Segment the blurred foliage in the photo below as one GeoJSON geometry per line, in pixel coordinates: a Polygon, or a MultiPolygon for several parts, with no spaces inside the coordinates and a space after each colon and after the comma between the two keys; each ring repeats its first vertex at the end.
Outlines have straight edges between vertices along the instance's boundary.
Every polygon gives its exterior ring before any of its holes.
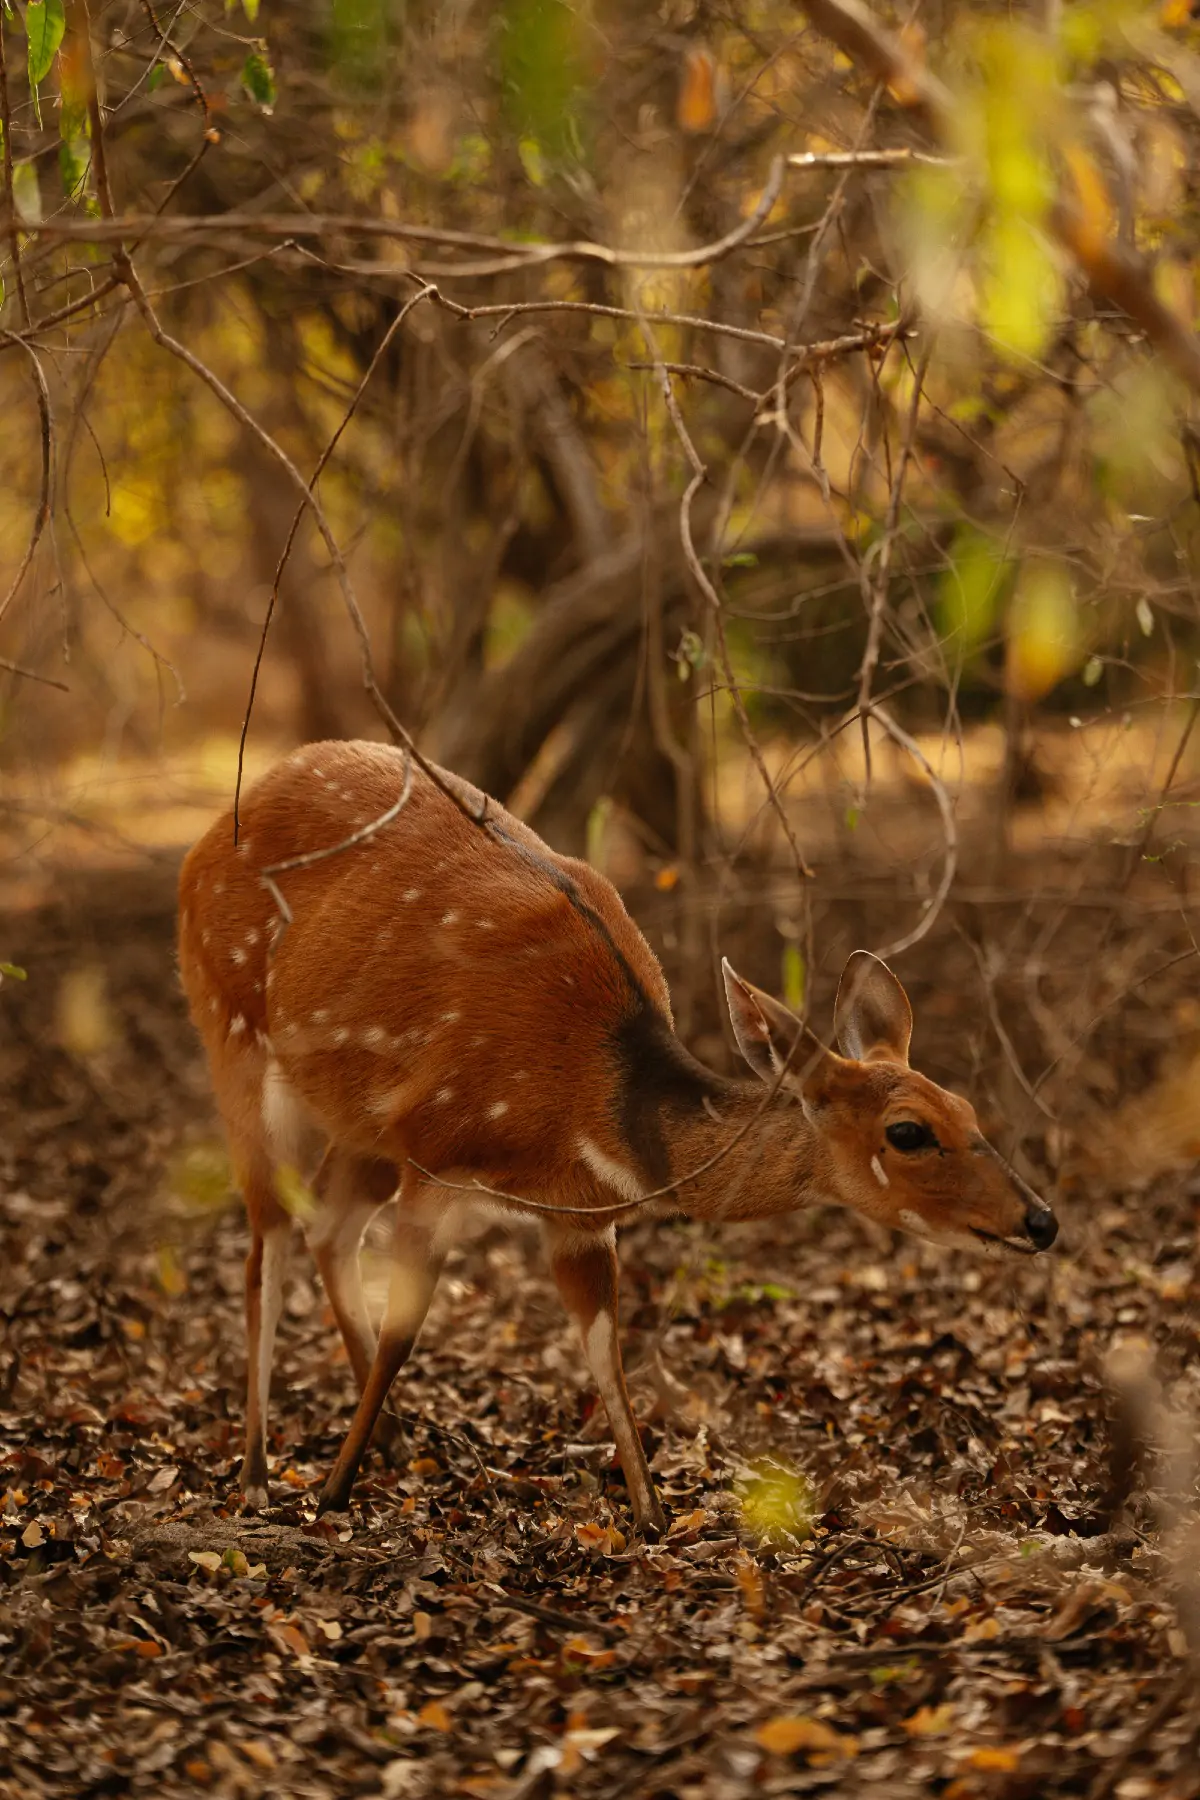
{"type": "MultiPolygon", "coordinates": [[[[386,352],[320,480],[321,502],[349,561],[390,703],[465,772],[508,795],[527,779],[534,822],[579,849],[597,804],[611,796],[640,817],[648,844],[678,850],[685,784],[742,738],[730,671],[751,729],[767,738],[819,732],[860,697],[877,568],[888,588],[871,691],[918,725],[1003,711],[1009,700],[1094,713],[1189,689],[1195,634],[1197,450],[1180,381],[1124,315],[1088,292],[1049,228],[1064,196],[1093,242],[1145,256],[1148,281],[1186,327],[1197,313],[1200,30],[1185,9],[1102,0],[1059,8],[925,5],[902,41],[956,96],[953,161],[880,169],[793,168],[748,246],[687,262],[750,219],[778,154],[930,147],[903,81],[878,100],[872,80],[778,0],[724,12],[687,0],[648,13],[628,0],[507,0],[490,10],[376,0],[196,6],[169,22],[114,0],[90,9],[108,172],[117,213],[161,216],[137,232],[136,267],[165,328],[208,367],[308,476],[335,433],[399,306],[430,280],[455,304],[495,309],[471,322],[422,300],[386,352]],[[709,478],[693,500],[693,539],[724,607],[723,647],[680,545],[678,505],[693,469],[652,366],[655,354],[679,365],[672,394],[709,478]],[[781,372],[779,342],[818,343],[903,318],[918,335],[781,372]],[[295,218],[296,233],[174,229],[229,211],[295,218]],[[523,246],[641,246],[656,268],[595,256],[525,256],[523,246]]],[[[114,273],[111,245],[38,234],[38,221],[85,225],[101,211],[82,13],[35,0],[5,19],[13,175],[31,330],[0,343],[0,591],[16,576],[40,501],[39,419],[29,369],[36,355],[51,397],[54,524],[0,625],[5,659],[50,673],[70,651],[69,700],[0,671],[0,722],[9,759],[53,761],[98,744],[141,751],[240,726],[253,655],[297,496],[278,464],[195,374],[154,342],[114,273]]],[[[326,550],[306,517],[287,568],[258,693],[256,728],[275,736],[373,728],[353,637],[326,550]]],[[[3,254],[3,330],[25,330],[10,246],[3,254]]]]}

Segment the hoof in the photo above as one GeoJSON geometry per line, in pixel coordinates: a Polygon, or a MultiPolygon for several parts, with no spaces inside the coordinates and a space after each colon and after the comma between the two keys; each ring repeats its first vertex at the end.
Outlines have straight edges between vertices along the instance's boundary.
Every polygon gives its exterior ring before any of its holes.
{"type": "Polygon", "coordinates": [[[320,1497],[317,1507],[317,1518],[321,1517],[330,1512],[347,1512],[349,1508],[349,1494],[343,1496],[327,1485],[320,1497]]]}
{"type": "Polygon", "coordinates": [[[373,1432],[371,1442],[387,1468],[398,1472],[403,1466],[406,1448],[403,1430],[399,1420],[393,1415],[385,1412],[380,1414],[373,1432]]]}
{"type": "Polygon", "coordinates": [[[268,1490],[265,1484],[251,1483],[244,1486],[243,1491],[243,1511],[254,1513],[265,1511],[269,1505],[269,1497],[268,1490]]]}

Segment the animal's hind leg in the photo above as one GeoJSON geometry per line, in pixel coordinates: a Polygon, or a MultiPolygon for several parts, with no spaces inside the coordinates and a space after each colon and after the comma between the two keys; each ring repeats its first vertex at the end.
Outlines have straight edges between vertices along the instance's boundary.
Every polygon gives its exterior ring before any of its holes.
{"type": "MultiPolygon", "coordinates": [[[[314,1218],[306,1227],[306,1235],[350,1360],[359,1394],[364,1391],[376,1351],[376,1340],[364,1298],[359,1249],[365,1228],[378,1209],[392,1197],[400,1181],[394,1164],[332,1148],[327,1154],[314,1184],[320,1204],[314,1218]]],[[[393,1414],[381,1412],[371,1440],[383,1451],[393,1451],[400,1430],[393,1414]]]]}
{"type": "Polygon", "coordinates": [[[266,1457],[266,1422],[276,1329],[282,1304],[282,1294],[291,1224],[276,1198],[268,1164],[259,1158],[243,1178],[242,1189],[251,1223],[252,1241],[246,1264],[247,1395],[245,1453],[239,1484],[251,1509],[263,1508],[269,1499],[266,1457]]]}
{"type": "Polygon", "coordinates": [[[395,1228],[388,1300],[375,1357],[358,1408],[338,1458],[321,1497],[318,1512],[345,1509],[364,1452],[394,1379],[409,1354],[425,1317],[454,1234],[456,1209],[441,1192],[422,1184],[412,1172],[406,1170],[395,1228]]]}

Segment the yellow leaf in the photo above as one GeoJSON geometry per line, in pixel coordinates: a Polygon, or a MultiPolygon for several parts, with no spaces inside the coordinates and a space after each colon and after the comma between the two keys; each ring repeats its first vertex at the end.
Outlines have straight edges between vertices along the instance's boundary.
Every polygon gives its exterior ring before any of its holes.
{"type": "Polygon", "coordinates": [[[172,1298],[179,1298],[187,1290],[187,1277],[172,1246],[165,1244],[159,1247],[157,1257],[159,1282],[165,1294],[172,1298]]]}
{"type": "Polygon", "coordinates": [[[221,1557],[216,1551],[188,1551],[188,1557],[193,1563],[211,1573],[216,1573],[221,1566],[221,1557]]]}
{"type": "Polygon", "coordinates": [[[852,1736],[841,1734],[819,1720],[798,1715],[779,1715],[766,1722],[755,1731],[754,1736],[759,1746],[776,1755],[791,1755],[800,1751],[852,1756],[857,1754],[857,1740],[852,1736]]]}
{"type": "Polygon", "coordinates": [[[432,1621],[430,1615],[423,1611],[418,1610],[413,1613],[412,1620],[414,1635],[418,1641],[427,1641],[432,1634],[432,1621]]]}
{"type": "Polygon", "coordinates": [[[1074,597],[1067,572],[1057,565],[1033,564],[1023,571],[1009,614],[1007,680],[1010,691],[1023,699],[1036,699],[1045,694],[1080,663],[1083,648],[1074,597]]]}
{"type": "Polygon", "coordinates": [[[951,1729],[955,1710],[952,1703],[945,1703],[937,1707],[922,1706],[907,1720],[902,1721],[903,1729],[912,1737],[928,1737],[944,1735],[951,1729]]]}
{"type": "Polygon", "coordinates": [[[668,1538],[674,1538],[689,1532],[703,1528],[708,1518],[707,1509],[700,1508],[685,1514],[677,1516],[671,1523],[668,1533],[668,1538]]]}
{"type": "Polygon", "coordinates": [[[700,46],[692,46],[686,51],[677,106],[677,123],[681,130],[694,133],[706,130],[716,121],[718,107],[718,67],[710,51],[700,46]]]}
{"type": "Polygon", "coordinates": [[[1113,230],[1114,218],[1108,191],[1097,164],[1079,143],[1070,143],[1065,148],[1063,154],[1078,199],[1080,215],[1073,234],[1073,247],[1085,262],[1099,253],[1113,230]]]}
{"type": "Polygon", "coordinates": [[[451,1716],[444,1704],[437,1700],[430,1700],[420,1711],[417,1716],[417,1722],[419,1726],[431,1728],[448,1733],[452,1728],[451,1716]]]}
{"type": "Polygon", "coordinates": [[[969,1767],[983,1771],[1012,1772],[1018,1770],[1020,1759],[1018,1753],[998,1747],[982,1746],[972,1751],[966,1760],[969,1767]]]}
{"type": "Polygon", "coordinates": [[[911,107],[920,103],[923,94],[918,79],[925,65],[926,33],[918,21],[909,21],[902,26],[898,35],[904,57],[888,81],[889,90],[900,106],[911,107]]]}
{"type": "Polygon", "coordinates": [[[657,871],[654,878],[654,883],[656,890],[664,892],[671,891],[677,886],[680,878],[678,868],[673,865],[667,865],[657,871]]]}
{"type": "Polygon", "coordinates": [[[435,1475],[441,1473],[440,1464],[434,1459],[428,1456],[416,1458],[410,1462],[409,1467],[412,1473],[422,1476],[435,1475]]]}

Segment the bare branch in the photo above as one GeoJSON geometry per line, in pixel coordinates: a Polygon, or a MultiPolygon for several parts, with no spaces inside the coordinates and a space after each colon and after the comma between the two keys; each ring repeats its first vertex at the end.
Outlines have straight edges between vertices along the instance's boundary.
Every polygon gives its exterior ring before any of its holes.
{"type": "MultiPolygon", "coordinates": [[[[13,580],[0,603],[0,621],[4,616],[21,586],[32,561],[42,534],[50,518],[51,502],[53,448],[53,427],[48,386],[39,360],[31,346],[19,339],[12,339],[29,355],[39,416],[41,451],[40,493],[29,540],[13,580]]],[[[11,334],[3,333],[0,337],[8,338],[11,334]]]]}

